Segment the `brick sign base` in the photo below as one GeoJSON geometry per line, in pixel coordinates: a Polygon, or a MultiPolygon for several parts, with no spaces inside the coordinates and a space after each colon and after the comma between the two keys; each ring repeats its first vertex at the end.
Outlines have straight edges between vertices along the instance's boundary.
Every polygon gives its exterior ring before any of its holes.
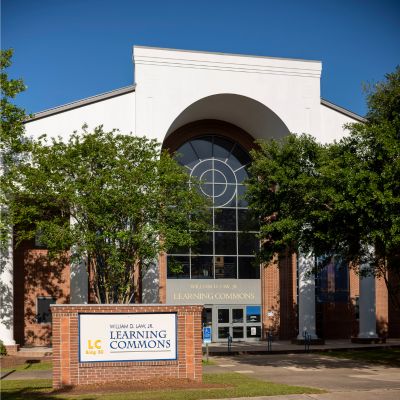
{"type": "Polygon", "coordinates": [[[72,305],[56,304],[51,306],[53,326],[53,388],[59,388],[66,386],[73,386],[100,383],[153,379],[158,377],[178,379],[189,379],[198,382],[202,382],[202,355],[201,318],[202,306],[145,305],[72,305]],[[79,363],[79,346],[78,323],[79,314],[105,314],[166,313],[177,313],[177,360],[151,361],[101,362],[79,363]]]}

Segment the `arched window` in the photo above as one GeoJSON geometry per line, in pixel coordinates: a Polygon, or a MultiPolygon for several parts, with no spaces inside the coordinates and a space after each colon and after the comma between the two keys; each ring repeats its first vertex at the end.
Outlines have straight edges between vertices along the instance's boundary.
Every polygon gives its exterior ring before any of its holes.
{"type": "Polygon", "coordinates": [[[258,243],[256,236],[258,228],[247,207],[247,203],[244,197],[245,189],[244,180],[248,178],[247,168],[250,162],[250,156],[239,144],[219,135],[209,135],[190,139],[176,150],[178,162],[187,168],[188,173],[201,181],[200,192],[212,201],[212,218],[213,230],[206,233],[206,239],[195,248],[189,249],[175,249],[167,256],[168,278],[214,279],[258,279],[260,275],[260,266],[256,264],[254,254],[257,249],[258,243]],[[173,272],[176,265],[181,265],[180,273],[173,272]]]}

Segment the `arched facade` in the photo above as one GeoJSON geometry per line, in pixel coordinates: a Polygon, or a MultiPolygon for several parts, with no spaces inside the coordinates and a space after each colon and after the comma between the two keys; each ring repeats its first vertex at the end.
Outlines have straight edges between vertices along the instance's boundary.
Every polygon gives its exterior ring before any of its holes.
{"type": "Polygon", "coordinates": [[[168,130],[164,142],[168,140],[169,136],[180,128],[196,121],[213,120],[217,120],[229,123],[240,129],[252,138],[252,140],[273,138],[278,139],[289,134],[289,129],[281,119],[269,108],[255,99],[242,95],[227,93],[222,93],[205,97],[198,100],[183,110],[174,120],[168,130]]]}
{"type": "MultiPolygon", "coordinates": [[[[194,255],[180,253],[164,255],[160,258],[161,294],[162,301],[182,304],[199,303],[205,306],[203,323],[212,326],[213,341],[224,341],[229,334],[236,340],[252,341],[261,339],[263,333],[271,331],[282,339],[289,339],[297,335],[296,311],[296,256],[283,254],[279,258],[279,268],[274,264],[267,268],[256,263],[254,255],[259,244],[256,238],[257,224],[251,217],[244,198],[245,188],[243,181],[248,177],[245,172],[234,178],[239,184],[236,202],[226,203],[225,197],[217,196],[214,200],[213,221],[215,227],[212,232],[208,232],[210,239],[200,250],[195,250],[194,255]],[[183,263],[183,272],[179,277],[168,273],[168,259],[183,263]],[[279,291],[280,281],[283,287],[279,291]]],[[[182,165],[186,165],[190,174],[204,165],[213,162],[228,161],[233,148],[237,147],[240,151],[242,162],[235,160],[232,172],[245,170],[250,160],[248,152],[257,147],[256,138],[241,127],[225,121],[230,118],[236,121],[241,119],[234,115],[238,108],[229,109],[230,102],[222,102],[218,110],[213,108],[216,99],[220,100],[230,98],[254,107],[253,114],[259,113],[258,122],[272,117],[274,124],[260,124],[258,138],[280,137],[290,132],[281,120],[270,110],[251,99],[235,95],[219,95],[206,98],[185,109],[175,120],[172,127],[177,126],[191,118],[199,118],[203,116],[217,116],[225,120],[214,119],[202,119],[192,121],[169,131],[162,146],[173,153],[177,153],[182,165]],[[199,157],[195,151],[196,141],[203,141],[208,138],[211,142],[199,157]],[[225,154],[223,149],[212,150],[216,142],[217,147],[225,147],[225,154]],[[276,135],[278,129],[267,129],[272,126],[279,127],[280,135],[276,135]],[[210,108],[205,105],[206,101],[211,101],[210,108]],[[213,110],[211,114],[203,110],[213,110]]],[[[206,169],[196,176],[205,179],[206,169]]],[[[210,195],[210,189],[206,194],[210,195]]]]}
{"type": "Polygon", "coordinates": [[[257,223],[251,216],[245,197],[245,181],[248,177],[248,170],[251,160],[249,151],[256,146],[253,137],[237,126],[220,120],[205,119],[191,122],[178,128],[167,136],[163,146],[175,154],[179,163],[187,169],[189,175],[198,179],[202,182],[199,189],[201,194],[210,200],[211,229],[205,233],[205,237],[195,248],[181,249],[172,249],[169,255],[164,255],[160,265],[167,270],[161,275],[165,276],[166,302],[184,304],[199,303],[205,306],[203,323],[212,326],[213,341],[225,341],[230,334],[235,340],[260,340],[262,331],[261,316],[262,304],[260,266],[255,257],[259,243],[256,236],[258,229],[257,223]],[[178,263],[182,268],[178,274],[171,268],[178,263]]]}
{"type": "MultiPolygon", "coordinates": [[[[222,221],[223,229],[212,229],[212,251],[174,253],[169,256],[188,258],[189,276],[178,278],[169,276],[166,254],[143,277],[143,302],[152,303],[205,304],[204,322],[214,327],[213,340],[224,340],[229,333],[236,340],[260,340],[270,330],[283,339],[290,339],[302,334],[304,328],[323,337],[349,338],[360,333],[358,318],[362,318],[365,304],[375,304],[375,312],[369,312],[369,318],[379,322],[376,333],[385,334],[390,320],[389,332],[393,336],[400,335],[400,319],[389,306],[383,280],[368,280],[368,290],[360,294],[359,278],[353,274],[348,275],[346,303],[319,302],[336,297],[324,293],[333,286],[317,287],[322,282],[334,282],[334,275],[315,280],[305,273],[307,260],[292,254],[280,255],[278,263],[258,270],[258,274],[249,274],[242,261],[254,255],[241,252],[241,235],[255,233],[254,229],[243,229],[243,221],[250,221],[245,203],[241,203],[244,176],[238,176],[246,169],[248,153],[259,139],[279,139],[290,133],[308,133],[324,144],[339,139],[345,134],[344,124],[365,121],[361,117],[321,98],[320,81],[322,66],[320,61],[288,59],[154,48],[134,46],[133,59],[136,84],[38,113],[25,124],[28,136],[37,137],[44,134],[66,138],[86,122],[89,130],[101,124],[105,130],[119,129],[121,133],[143,136],[156,140],[169,150],[183,153],[181,160],[191,174],[198,167],[200,177],[205,179],[204,193],[213,199],[215,209],[221,209],[222,217],[213,213],[213,222],[222,221]],[[204,156],[192,150],[201,140],[211,152],[204,156]],[[243,155],[236,157],[237,167],[232,167],[230,157],[239,148],[243,155]],[[208,261],[200,264],[191,257],[208,257],[208,261]],[[232,190],[233,196],[221,201],[228,189],[232,190]]],[[[90,300],[86,271],[78,264],[69,265],[61,271],[58,282],[47,279],[44,269],[30,267],[30,260],[37,260],[44,250],[32,243],[26,243],[23,248],[13,249],[11,244],[4,258],[4,269],[0,272],[1,280],[10,301],[9,319],[0,323],[0,337],[9,348],[17,344],[45,345],[50,342],[51,324],[32,318],[32,312],[39,314],[52,302],[84,303],[90,300]],[[28,284],[26,273],[31,273],[36,285],[28,284]]]]}

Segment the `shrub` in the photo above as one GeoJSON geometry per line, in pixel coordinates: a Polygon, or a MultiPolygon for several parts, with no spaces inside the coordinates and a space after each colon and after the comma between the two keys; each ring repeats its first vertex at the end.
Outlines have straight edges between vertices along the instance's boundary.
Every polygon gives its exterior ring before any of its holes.
{"type": "Polygon", "coordinates": [[[4,347],[3,341],[0,340],[0,355],[3,356],[7,355],[7,351],[5,345],[4,347]]]}

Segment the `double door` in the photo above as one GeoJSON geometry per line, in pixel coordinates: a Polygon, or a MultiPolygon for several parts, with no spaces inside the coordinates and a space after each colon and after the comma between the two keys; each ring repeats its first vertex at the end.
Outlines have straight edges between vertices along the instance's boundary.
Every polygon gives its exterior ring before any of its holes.
{"type": "Polygon", "coordinates": [[[261,339],[261,307],[257,306],[217,305],[219,306],[205,307],[206,318],[202,320],[205,325],[211,325],[213,333],[213,341],[220,342],[227,341],[229,335],[232,337],[233,341],[256,341],[261,339]]]}

